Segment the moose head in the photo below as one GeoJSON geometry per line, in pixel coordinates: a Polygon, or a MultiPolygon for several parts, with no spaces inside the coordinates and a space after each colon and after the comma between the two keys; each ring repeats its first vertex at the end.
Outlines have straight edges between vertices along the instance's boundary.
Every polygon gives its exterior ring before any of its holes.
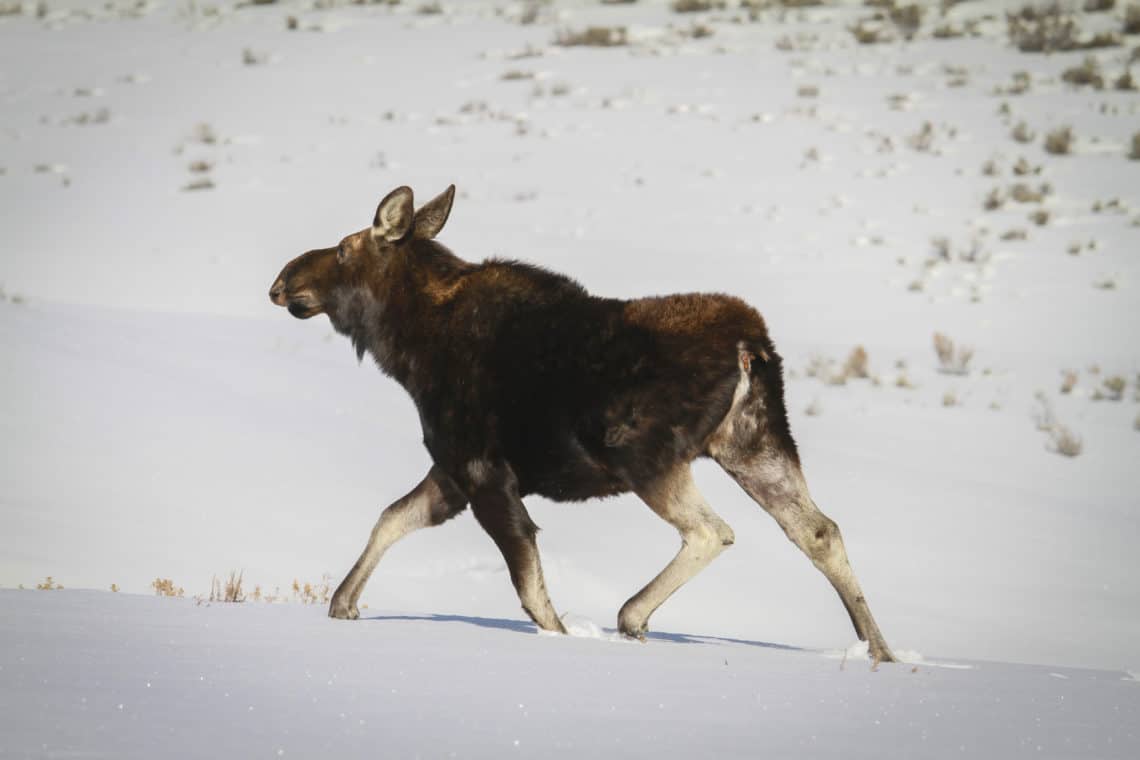
{"type": "Polygon", "coordinates": [[[454,200],[455,187],[451,184],[444,192],[417,210],[413,206],[413,191],[407,186],[398,187],[382,199],[378,206],[371,226],[346,236],[334,247],[309,251],[294,259],[285,266],[271,287],[269,297],[274,304],[286,307],[295,318],[306,319],[325,312],[335,319],[338,304],[365,290],[369,290],[382,281],[387,262],[417,241],[434,239],[446,223],[454,200]]]}

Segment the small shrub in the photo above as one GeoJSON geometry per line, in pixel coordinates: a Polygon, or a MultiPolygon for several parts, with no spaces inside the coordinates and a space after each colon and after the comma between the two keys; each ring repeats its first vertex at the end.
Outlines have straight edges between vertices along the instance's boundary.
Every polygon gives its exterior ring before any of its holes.
{"type": "Polygon", "coordinates": [[[1140,34],[1140,3],[1132,3],[1126,8],[1122,32],[1127,35],[1131,35],[1140,34]]]}
{"type": "Polygon", "coordinates": [[[984,210],[991,211],[999,209],[1004,205],[1006,199],[1001,188],[993,188],[987,195],[983,202],[984,210]]]}
{"type": "Polygon", "coordinates": [[[926,121],[917,133],[906,138],[907,144],[913,149],[919,152],[928,152],[933,148],[934,132],[932,122],[926,121]]]}
{"type": "Polygon", "coordinates": [[[189,171],[193,173],[205,173],[211,171],[213,167],[212,162],[203,160],[197,160],[190,163],[188,167],[189,171]]]}
{"type": "Polygon", "coordinates": [[[1038,226],[1046,226],[1050,220],[1051,216],[1049,211],[1045,209],[1037,209],[1029,214],[1029,219],[1038,226]]]}
{"type": "Polygon", "coordinates": [[[1064,70],[1062,74],[1062,80],[1076,86],[1091,86],[1099,90],[1104,88],[1104,80],[1099,63],[1094,56],[1086,56],[1081,64],[1064,70]]]}
{"type": "Polygon", "coordinates": [[[723,0],[675,0],[671,5],[671,9],[677,13],[685,13],[706,12],[714,10],[721,10],[725,8],[726,4],[723,0]]]}
{"type": "Polygon", "coordinates": [[[1036,135],[1023,120],[1015,126],[1011,133],[1012,138],[1019,143],[1029,143],[1035,140],[1036,135]]]}
{"type": "Polygon", "coordinates": [[[933,338],[933,344],[939,363],[939,371],[949,374],[966,375],[969,371],[969,364],[973,355],[973,349],[965,346],[956,346],[952,339],[941,333],[935,332],[933,338]]]}
{"type": "Polygon", "coordinates": [[[1119,75],[1113,82],[1113,87],[1118,91],[1136,91],[1138,88],[1129,68],[1119,75]]]}
{"type": "Polygon", "coordinates": [[[1071,370],[1066,370],[1063,374],[1063,378],[1060,390],[1061,394],[1070,394],[1073,389],[1076,385],[1078,381],[1078,372],[1071,370]]]}
{"type": "Polygon", "coordinates": [[[868,355],[863,346],[859,345],[854,348],[848,356],[844,364],[843,372],[847,377],[865,379],[869,377],[868,366],[868,355]]]}
{"type": "Polygon", "coordinates": [[[1068,155],[1071,151],[1072,145],[1074,138],[1071,127],[1065,126],[1047,133],[1044,144],[1045,150],[1049,153],[1055,155],[1068,155]]]}
{"type": "Polygon", "coordinates": [[[893,36],[877,23],[865,20],[859,20],[855,25],[848,28],[859,44],[868,45],[889,42],[893,41],[893,36]]]}
{"type": "Polygon", "coordinates": [[[563,46],[613,47],[626,45],[628,41],[626,27],[619,27],[592,26],[577,32],[566,30],[561,32],[556,36],[555,44],[563,46]]]}
{"type": "Polygon", "coordinates": [[[819,400],[814,400],[804,409],[804,413],[808,416],[820,416],[822,409],[818,401],[819,400]]]}
{"type": "Polygon", "coordinates": [[[1036,396],[1039,406],[1035,416],[1036,428],[1049,436],[1048,448],[1056,453],[1070,457],[1078,456],[1083,450],[1082,440],[1071,430],[1057,421],[1051,405],[1044,392],[1038,391],[1036,396]]]}
{"type": "Polygon", "coordinates": [[[120,589],[114,582],[110,586],[110,591],[113,593],[118,593],[120,589]]]}
{"type": "Polygon", "coordinates": [[[1052,450],[1061,455],[1069,457],[1075,457],[1081,454],[1083,450],[1083,443],[1080,437],[1068,428],[1062,425],[1058,424],[1049,432],[1052,445],[1052,450]]]}
{"type": "Polygon", "coordinates": [[[1140,132],[1136,132],[1132,137],[1131,144],[1131,149],[1128,157],[1132,160],[1140,160],[1140,132]]]}
{"type": "Polygon", "coordinates": [[[1124,377],[1120,376],[1112,376],[1104,380],[1102,384],[1104,389],[1105,399],[1113,401],[1122,401],[1126,387],[1126,381],[1124,377]]]}
{"type": "Polygon", "coordinates": [[[942,405],[945,407],[953,407],[958,405],[959,401],[955,391],[949,390],[943,394],[942,401],[942,405]]]}
{"type": "Polygon", "coordinates": [[[1035,190],[1024,183],[1016,183],[1010,190],[1010,195],[1011,199],[1018,203],[1040,203],[1048,193],[1050,189],[1047,185],[1043,185],[1040,189],[1035,190]]]}
{"type": "Polygon", "coordinates": [[[439,2],[429,2],[419,6],[416,10],[416,13],[420,15],[439,15],[444,13],[444,10],[442,6],[439,2]]]}
{"type": "Polygon", "coordinates": [[[1041,171],[1041,167],[1031,165],[1024,157],[1020,157],[1011,169],[1016,176],[1025,176],[1031,174],[1039,174],[1041,171]]]}
{"type": "Polygon", "coordinates": [[[1001,240],[1006,241],[1022,241],[1027,239],[1028,235],[1027,231],[1023,228],[1011,228],[1003,233],[1000,237],[1001,240]]]}
{"type": "Polygon", "coordinates": [[[37,584],[36,587],[37,590],[61,590],[65,587],[55,582],[52,576],[46,576],[44,581],[37,584]]]}
{"type": "Polygon", "coordinates": [[[1085,0],[1083,6],[1083,10],[1088,13],[1103,12],[1112,10],[1115,6],[1115,0],[1085,0]]]}
{"type": "Polygon", "coordinates": [[[180,587],[175,587],[171,579],[156,578],[152,583],[152,587],[155,591],[156,595],[164,597],[175,597],[180,598],[184,596],[184,590],[180,587]]]}

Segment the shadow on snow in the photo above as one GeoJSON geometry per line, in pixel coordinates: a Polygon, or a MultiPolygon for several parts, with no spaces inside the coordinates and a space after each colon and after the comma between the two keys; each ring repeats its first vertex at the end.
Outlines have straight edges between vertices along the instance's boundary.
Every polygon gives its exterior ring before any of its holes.
{"type": "MultiPolygon", "coordinates": [[[[518,633],[537,633],[537,627],[533,622],[520,620],[432,613],[420,615],[377,615],[361,618],[373,621],[419,621],[468,624],[484,628],[510,631],[518,633]]],[[[646,637],[650,640],[681,644],[733,644],[788,651],[805,651],[801,647],[769,642],[755,641],[736,638],[665,632],[648,632],[646,637]]],[[[606,634],[617,634],[616,629],[604,628],[606,634]]]]}

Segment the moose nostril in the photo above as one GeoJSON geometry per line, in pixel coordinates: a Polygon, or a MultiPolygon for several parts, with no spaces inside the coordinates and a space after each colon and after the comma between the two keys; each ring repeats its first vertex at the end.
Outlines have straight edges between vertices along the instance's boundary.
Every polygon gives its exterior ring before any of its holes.
{"type": "Polygon", "coordinates": [[[282,293],[284,289],[284,285],[279,281],[271,287],[269,292],[269,296],[271,300],[275,301],[282,293]]]}

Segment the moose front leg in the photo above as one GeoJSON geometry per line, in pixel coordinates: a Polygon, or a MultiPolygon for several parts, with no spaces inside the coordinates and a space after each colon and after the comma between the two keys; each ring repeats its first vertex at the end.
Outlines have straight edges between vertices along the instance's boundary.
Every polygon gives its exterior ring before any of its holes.
{"type": "Polygon", "coordinates": [[[549,598],[545,584],[536,539],[538,528],[531,519],[518,493],[517,482],[509,470],[504,473],[498,468],[494,471],[481,467],[474,467],[477,482],[471,496],[471,506],[476,519],[497,545],[505,560],[523,609],[541,629],[565,634],[565,629],[549,598]]]}
{"type": "Polygon", "coordinates": [[[329,610],[329,617],[341,619],[357,619],[359,615],[357,603],[365,585],[383,554],[391,545],[411,532],[421,528],[438,525],[460,513],[466,506],[467,500],[446,475],[434,466],[419,485],[384,510],[373,529],[365,550],[334,593],[329,610]]]}

